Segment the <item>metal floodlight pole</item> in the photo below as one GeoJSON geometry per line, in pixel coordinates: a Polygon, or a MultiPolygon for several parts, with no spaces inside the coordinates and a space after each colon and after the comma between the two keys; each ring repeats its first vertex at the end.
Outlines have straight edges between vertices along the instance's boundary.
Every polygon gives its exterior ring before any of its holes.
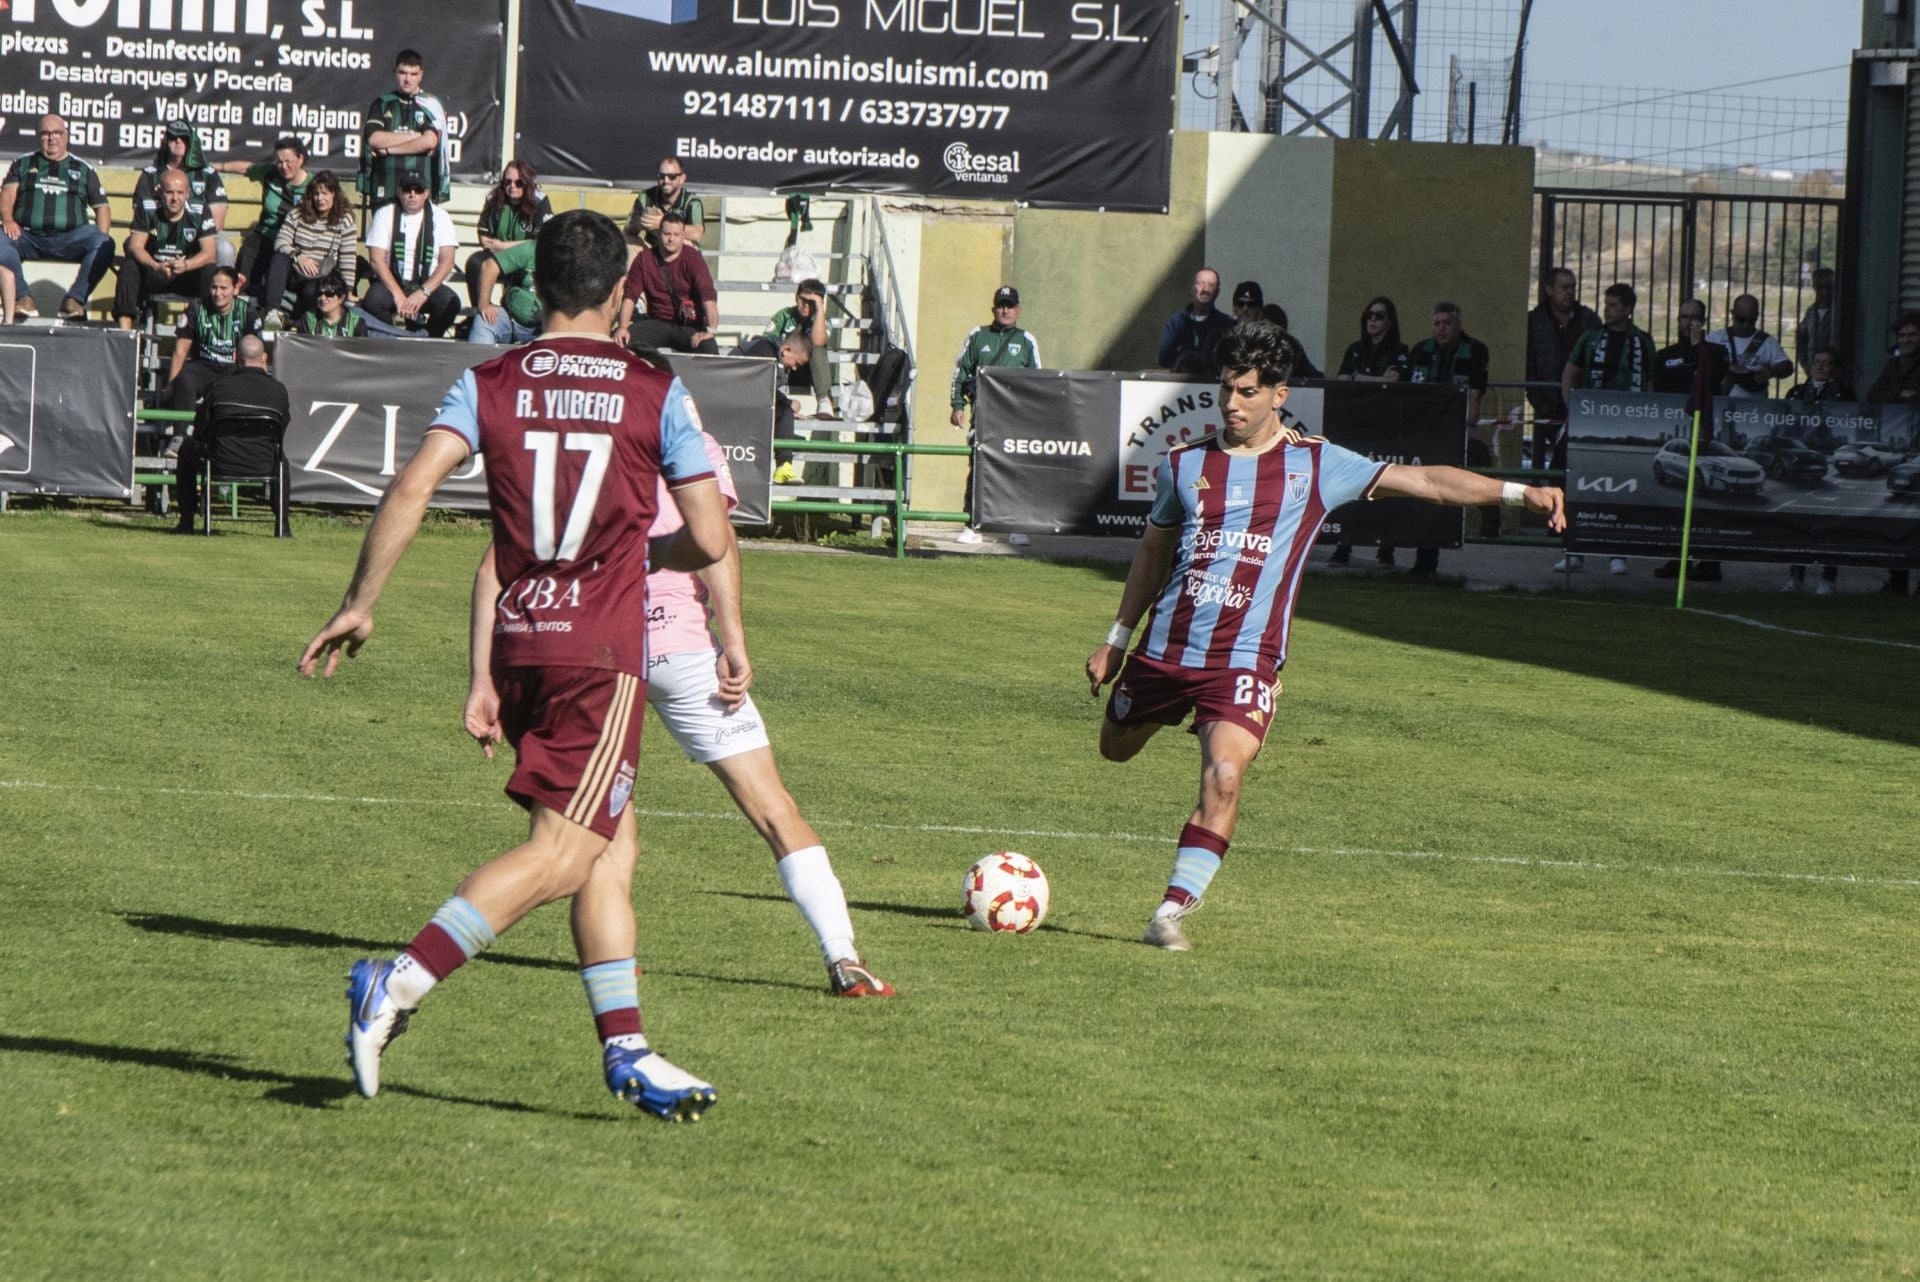
{"type": "Polygon", "coordinates": [[[1241,42],[1238,20],[1238,5],[1235,0],[1220,0],[1220,31],[1215,82],[1216,92],[1214,130],[1224,132],[1234,131],[1236,111],[1235,90],[1236,71],[1241,42]]]}
{"type": "Polygon", "coordinates": [[[1372,0],[1354,0],[1352,97],[1347,137],[1361,139],[1370,137],[1370,97],[1373,50],[1373,23],[1372,0]]]}

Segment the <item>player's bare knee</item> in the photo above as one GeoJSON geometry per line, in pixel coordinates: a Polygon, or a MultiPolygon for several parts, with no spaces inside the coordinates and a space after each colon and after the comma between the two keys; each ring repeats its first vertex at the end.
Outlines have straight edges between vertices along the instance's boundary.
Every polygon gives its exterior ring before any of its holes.
{"type": "Polygon", "coordinates": [[[1242,770],[1237,762],[1217,760],[1206,763],[1202,773],[1202,794],[1223,803],[1237,802],[1241,786],[1242,770]]]}

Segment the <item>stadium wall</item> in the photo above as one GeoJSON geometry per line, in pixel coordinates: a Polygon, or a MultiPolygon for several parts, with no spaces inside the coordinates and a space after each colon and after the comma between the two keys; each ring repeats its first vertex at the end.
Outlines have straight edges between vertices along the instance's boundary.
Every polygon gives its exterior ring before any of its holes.
{"type": "Polygon", "coordinates": [[[1328,335],[1328,283],[1334,222],[1335,143],[1329,139],[1208,133],[1207,204],[1205,262],[1219,270],[1223,282],[1219,306],[1229,310],[1237,282],[1250,279],[1261,283],[1266,302],[1279,304],[1287,313],[1290,331],[1316,363],[1324,367],[1328,335]]]}

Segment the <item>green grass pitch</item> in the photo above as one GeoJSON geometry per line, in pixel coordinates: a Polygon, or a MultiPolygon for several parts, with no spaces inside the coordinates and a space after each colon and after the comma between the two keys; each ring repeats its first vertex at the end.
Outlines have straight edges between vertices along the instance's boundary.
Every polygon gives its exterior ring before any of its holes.
{"type": "Polygon", "coordinates": [[[455,526],[426,530],[389,588],[370,647],[333,683],[297,679],[293,661],[345,587],[360,531],[315,519],[284,543],[232,524],[215,540],[162,538],[157,522],[30,512],[0,519],[9,593],[0,636],[0,1277],[241,1279],[1712,1278],[1908,1277],[1920,1264],[1916,955],[1920,906],[1920,609],[1884,598],[1718,600],[1770,629],[1665,609],[1648,597],[1536,597],[1319,577],[1306,584],[1276,729],[1248,782],[1238,837],[1183,957],[1138,945],[1196,786],[1191,740],[1169,732],[1126,767],[1101,763],[1081,663],[1112,615],[1123,567],[748,553],[745,573],[757,688],[789,786],[827,839],[870,961],[902,991],[894,1002],[832,1002],[811,936],[717,783],[649,726],[639,787],[642,1004],[656,1046],[718,1087],[721,1103],[698,1127],[664,1126],[608,1098],[561,907],[542,909],[436,992],[388,1056],[380,1099],[353,1096],[340,1045],[349,962],[398,948],[473,865],[518,841],[525,825],[461,730],[466,594],[481,535],[455,526]],[[957,914],[961,871],[1001,847],[1035,856],[1054,887],[1047,925],[1025,939],[970,933],[957,914]]]}

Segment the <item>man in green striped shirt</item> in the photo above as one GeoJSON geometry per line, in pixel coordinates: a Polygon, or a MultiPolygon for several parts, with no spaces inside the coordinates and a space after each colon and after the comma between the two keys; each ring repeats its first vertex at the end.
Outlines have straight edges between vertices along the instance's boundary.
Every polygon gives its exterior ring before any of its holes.
{"type": "Polygon", "coordinates": [[[62,117],[51,114],[41,117],[37,133],[41,149],[15,159],[0,183],[0,268],[14,276],[20,314],[37,315],[27,290],[23,264],[25,259],[77,262],[82,266],[59,309],[62,319],[84,318],[86,300],[105,275],[113,260],[110,208],[94,168],[68,152],[68,125],[62,117]]]}

